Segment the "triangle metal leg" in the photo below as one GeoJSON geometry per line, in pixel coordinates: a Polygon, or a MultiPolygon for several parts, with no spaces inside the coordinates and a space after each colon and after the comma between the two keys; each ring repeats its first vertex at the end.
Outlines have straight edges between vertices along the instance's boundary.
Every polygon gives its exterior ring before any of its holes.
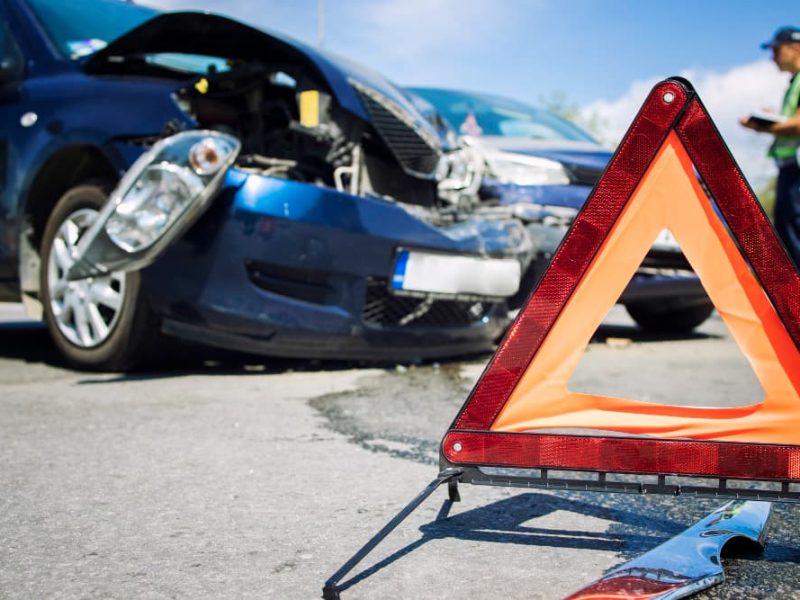
{"type": "Polygon", "coordinates": [[[417,508],[442,484],[448,483],[450,497],[454,502],[453,494],[458,495],[457,487],[453,487],[463,472],[459,469],[445,469],[388,523],[347,561],[339,570],[325,582],[322,596],[324,600],[339,600],[341,590],[337,587],[342,578],[346,575],[360,562],[408,516],[417,508]]]}

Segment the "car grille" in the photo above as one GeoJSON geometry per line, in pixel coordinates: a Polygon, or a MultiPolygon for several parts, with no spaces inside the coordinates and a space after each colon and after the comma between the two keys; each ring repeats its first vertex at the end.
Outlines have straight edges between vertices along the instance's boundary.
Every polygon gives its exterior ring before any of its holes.
{"type": "Polygon", "coordinates": [[[434,140],[425,141],[423,132],[417,130],[410,115],[376,92],[363,85],[352,82],[364,104],[375,128],[381,138],[404,169],[411,174],[428,178],[433,176],[439,163],[440,155],[434,140]]]}
{"type": "Polygon", "coordinates": [[[387,279],[368,279],[364,305],[362,311],[362,318],[365,323],[382,326],[421,327],[451,327],[466,326],[481,320],[491,308],[491,304],[481,302],[398,296],[393,295],[389,292],[387,279]]]}

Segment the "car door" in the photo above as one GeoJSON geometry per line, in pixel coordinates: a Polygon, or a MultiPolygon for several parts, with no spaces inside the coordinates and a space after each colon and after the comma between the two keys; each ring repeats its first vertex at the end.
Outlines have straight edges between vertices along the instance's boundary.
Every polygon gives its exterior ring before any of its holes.
{"type": "Polygon", "coordinates": [[[0,2],[0,300],[18,300],[17,265],[18,261],[16,216],[17,212],[16,199],[10,188],[12,151],[11,137],[15,126],[21,125],[20,120],[26,117],[14,117],[14,107],[18,105],[25,65],[24,58],[19,45],[14,37],[5,12],[5,6],[0,2]]]}

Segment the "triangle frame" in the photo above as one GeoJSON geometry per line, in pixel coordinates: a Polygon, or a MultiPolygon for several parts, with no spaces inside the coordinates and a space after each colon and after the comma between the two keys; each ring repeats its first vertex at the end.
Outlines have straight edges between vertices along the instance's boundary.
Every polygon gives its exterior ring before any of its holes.
{"type": "MultiPolygon", "coordinates": [[[[788,390],[791,401],[780,398],[778,411],[791,407],[800,421],[800,277],[690,82],[676,76],[655,85],[602,176],[570,228],[541,279],[440,443],[440,474],[324,583],[323,597],[330,600],[340,599],[341,580],[374,548],[441,485],[447,483],[451,503],[459,500],[458,483],[609,492],[680,494],[800,502],[800,426],[789,444],[733,441],[706,438],[628,437],[576,435],[499,430],[492,427],[562,315],[569,315],[570,303],[596,265],[604,265],[604,246],[628,206],[644,196],[649,171],[672,150],[664,171],[689,181],[697,204],[702,205],[718,245],[716,256],[729,259],[736,278],[747,283],[734,292],[748,299],[733,306],[751,310],[752,321],[772,343],[776,331],[781,339],[780,350],[794,357],[790,363],[777,356],[771,359],[788,376],[790,387],[777,388],[779,395],[788,390]],[[704,482],[684,484],[682,476],[718,480],[715,487],[704,482]],[[714,199],[714,205],[695,179],[691,168],[696,169],[714,199]],[[728,479],[745,479],[745,485],[728,484],[728,479]]],[[[732,409],[722,409],[723,420],[732,409]]]]}
{"type": "MultiPolygon", "coordinates": [[[[672,438],[659,436],[637,437],[535,433],[492,428],[505,406],[594,264],[611,232],[645,180],[649,171],[666,146],[678,147],[685,167],[696,169],[711,196],[745,272],[763,292],[764,303],[792,356],[800,353],[800,276],[691,84],[682,78],[669,78],[654,87],[611,160],[608,167],[566,235],[539,284],[508,333],[442,440],[439,459],[443,468],[460,468],[469,472],[462,482],[547,485],[548,469],[598,472],[595,484],[580,489],[609,489],[604,473],[629,473],[660,476],[652,491],[676,491],[665,484],[666,475],[718,478],[723,489],[727,478],[785,482],[778,496],[790,496],[789,483],[800,482],[800,442],[770,443],[713,439],[713,435],[672,438]],[[480,476],[479,471],[488,467],[540,470],[536,475],[511,477],[512,481],[480,476]]],[[[800,394],[800,367],[792,376],[793,394],[800,394]]],[[[800,402],[795,410],[800,418],[800,402]]]]}

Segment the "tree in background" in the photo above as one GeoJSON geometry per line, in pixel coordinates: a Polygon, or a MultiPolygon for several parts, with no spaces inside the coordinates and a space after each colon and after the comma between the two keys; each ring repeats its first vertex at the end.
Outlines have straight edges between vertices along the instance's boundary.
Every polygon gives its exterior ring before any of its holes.
{"type": "Polygon", "coordinates": [[[579,105],[569,100],[566,92],[556,90],[544,95],[540,95],[537,101],[539,106],[554,113],[588,131],[592,136],[605,145],[615,149],[620,140],[609,140],[605,132],[608,130],[608,123],[597,112],[593,112],[588,115],[582,110],[579,105]]]}

